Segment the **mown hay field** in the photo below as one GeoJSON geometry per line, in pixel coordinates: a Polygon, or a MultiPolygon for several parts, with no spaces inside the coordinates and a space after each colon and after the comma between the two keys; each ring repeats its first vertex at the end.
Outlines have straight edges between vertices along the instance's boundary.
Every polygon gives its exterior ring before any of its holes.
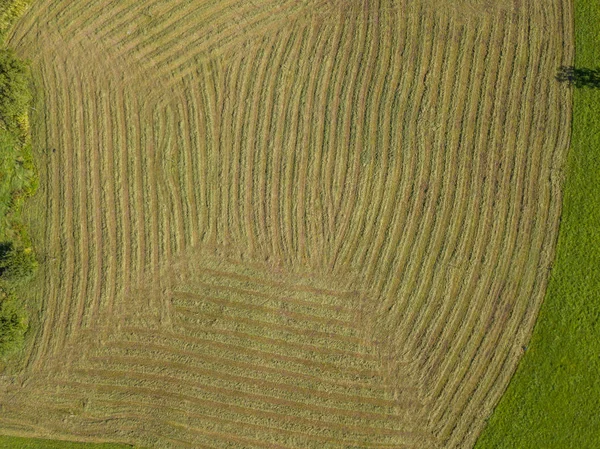
{"type": "Polygon", "coordinates": [[[129,443],[162,448],[471,448],[511,377],[529,339],[548,280],[558,231],[564,161],[570,138],[571,91],[554,80],[557,66],[572,64],[572,10],[568,0],[537,2],[430,1],[164,0],[41,0],[35,2],[10,35],[11,47],[31,61],[37,101],[32,112],[32,133],[41,177],[40,192],[27,210],[42,268],[28,293],[41,306],[39,320],[21,369],[0,378],[0,432],[12,435],[129,443]]]}

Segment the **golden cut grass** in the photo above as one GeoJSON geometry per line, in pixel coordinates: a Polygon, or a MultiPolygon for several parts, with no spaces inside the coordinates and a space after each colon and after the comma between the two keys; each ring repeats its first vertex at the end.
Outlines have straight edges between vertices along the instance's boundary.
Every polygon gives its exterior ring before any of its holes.
{"type": "Polygon", "coordinates": [[[511,376],[527,342],[543,296],[554,251],[561,200],[561,173],[569,140],[570,94],[553,80],[556,66],[572,62],[571,13],[568,1],[472,7],[444,8],[445,2],[382,1],[143,1],[41,0],[35,3],[10,36],[11,45],[32,63],[39,105],[31,116],[42,179],[39,196],[28,207],[37,250],[46,260],[30,291],[42,305],[41,318],[20,372],[0,382],[0,428],[18,435],[123,442],[162,448],[376,448],[471,447],[511,376]]]}

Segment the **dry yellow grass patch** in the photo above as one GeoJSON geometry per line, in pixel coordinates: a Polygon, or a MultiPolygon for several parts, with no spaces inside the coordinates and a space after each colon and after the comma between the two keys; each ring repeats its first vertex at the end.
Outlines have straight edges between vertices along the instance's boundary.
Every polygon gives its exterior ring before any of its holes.
{"type": "Polygon", "coordinates": [[[529,335],[544,292],[557,232],[560,203],[560,174],[569,140],[570,95],[552,80],[557,66],[571,62],[571,11],[568,1],[496,3],[466,1],[451,7],[442,1],[154,0],[39,0],[21,22],[10,40],[20,54],[31,59],[43,105],[34,115],[43,187],[30,215],[43,215],[37,246],[46,259],[35,295],[44,305],[44,317],[23,371],[15,378],[0,380],[0,430],[17,434],[131,442],[153,447],[236,448],[469,448],[507,384],[529,335]]]}

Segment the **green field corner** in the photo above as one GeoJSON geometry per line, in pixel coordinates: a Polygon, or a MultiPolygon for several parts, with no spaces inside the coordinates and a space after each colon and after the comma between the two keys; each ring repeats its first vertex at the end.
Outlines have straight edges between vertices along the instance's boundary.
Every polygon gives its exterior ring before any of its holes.
{"type": "MultiPolygon", "coordinates": [[[[547,293],[538,318],[531,341],[515,375],[476,445],[476,449],[510,448],[529,449],[589,449],[600,448],[600,305],[600,88],[574,88],[574,102],[571,146],[567,163],[562,213],[556,257],[547,293]]],[[[575,0],[575,68],[594,69],[600,68],[600,0],[575,0]]]]}

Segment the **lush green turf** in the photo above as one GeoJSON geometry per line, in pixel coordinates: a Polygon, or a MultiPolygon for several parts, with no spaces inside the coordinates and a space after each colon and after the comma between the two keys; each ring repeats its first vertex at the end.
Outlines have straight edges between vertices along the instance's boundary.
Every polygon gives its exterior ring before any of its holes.
{"type": "MultiPolygon", "coordinates": [[[[562,216],[556,259],[548,291],[526,355],[510,385],[477,444],[476,449],[500,448],[539,449],[600,449],[600,89],[581,88],[574,91],[574,113],[572,143],[568,161],[562,216]]],[[[576,68],[595,68],[600,66],[600,0],[575,0],[576,68]]]]}
{"type": "Polygon", "coordinates": [[[131,449],[133,446],[107,443],[100,444],[84,443],[77,443],[65,441],[36,439],[30,438],[23,438],[0,436],[0,449],[131,449]]]}

